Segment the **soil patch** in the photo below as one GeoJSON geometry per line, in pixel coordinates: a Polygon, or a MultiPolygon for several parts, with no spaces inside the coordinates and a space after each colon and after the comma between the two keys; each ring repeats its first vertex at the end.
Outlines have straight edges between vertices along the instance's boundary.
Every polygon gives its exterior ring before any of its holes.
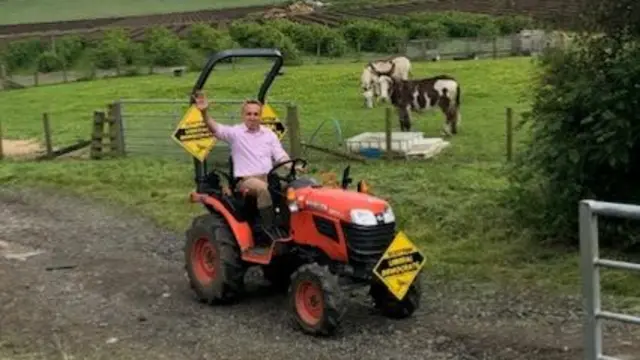
{"type": "Polygon", "coordinates": [[[27,157],[31,156],[38,155],[44,152],[44,146],[38,141],[33,139],[29,140],[21,140],[1,139],[2,145],[2,152],[5,157],[27,157]]]}

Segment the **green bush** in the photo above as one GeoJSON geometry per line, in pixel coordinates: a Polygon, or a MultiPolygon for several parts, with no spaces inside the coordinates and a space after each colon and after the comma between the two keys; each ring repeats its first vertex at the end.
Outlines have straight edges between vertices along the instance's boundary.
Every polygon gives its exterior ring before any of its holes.
{"type": "Polygon", "coordinates": [[[12,42],[7,45],[4,54],[4,61],[6,64],[8,71],[14,71],[14,70],[31,68],[37,64],[37,60],[40,55],[45,49],[45,47],[39,39],[30,39],[28,40],[21,40],[12,42]]]}
{"type": "Polygon", "coordinates": [[[229,33],[233,40],[243,47],[252,48],[277,48],[281,51],[285,64],[290,65],[298,65],[303,63],[300,51],[296,46],[293,40],[277,29],[268,26],[255,23],[245,22],[233,22],[229,28],[229,33]]]}
{"type": "Polygon", "coordinates": [[[59,58],[63,65],[68,67],[75,64],[76,60],[80,57],[85,49],[86,44],[80,36],[74,35],[64,36],[55,40],[54,44],[52,45],[52,49],[59,58]]]}
{"type": "Polygon", "coordinates": [[[124,66],[136,64],[142,58],[142,49],[139,44],[135,43],[129,38],[128,33],[123,29],[115,28],[105,31],[103,38],[96,46],[89,49],[90,57],[96,68],[101,69],[119,69],[124,66]]]}
{"type": "Polygon", "coordinates": [[[488,15],[480,14],[465,13],[461,12],[447,11],[448,12],[435,13],[417,14],[410,17],[412,22],[420,22],[429,23],[434,22],[446,29],[446,36],[454,38],[475,37],[492,37],[500,34],[500,29],[495,20],[495,18],[488,15]]]}
{"type": "MultiPolygon", "coordinates": [[[[640,203],[640,125],[637,120],[640,109],[636,88],[640,81],[640,44],[637,38],[625,37],[623,31],[612,36],[577,38],[574,46],[564,50],[549,50],[540,59],[540,76],[533,89],[533,105],[524,122],[530,133],[526,146],[518,156],[510,174],[513,196],[511,200],[515,215],[537,230],[542,238],[560,239],[575,246],[578,238],[578,201],[586,198],[613,202],[640,203]]],[[[638,224],[608,218],[601,226],[602,246],[614,246],[618,248],[640,244],[638,224]]]]}
{"type": "Polygon", "coordinates": [[[405,16],[393,15],[382,16],[380,20],[362,19],[350,20],[335,28],[317,24],[303,24],[283,19],[265,21],[257,19],[253,21],[244,20],[233,22],[227,31],[219,30],[206,24],[193,24],[183,40],[165,27],[147,28],[143,42],[133,42],[125,29],[109,29],[98,45],[88,45],[78,36],[67,36],[56,39],[55,44],[49,47],[36,40],[27,40],[10,43],[2,52],[2,60],[10,71],[21,69],[51,68],[55,65],[52,54],[44,51],[53,51],[65,67],[70,68],[77,65],[78,59],[90,58],[93,63],[92,68],[110,69],[144,63],[157,66],[187,65],[196,68],[202,57],[224,49],[236,47],[275,47],[281,50],[288,65],[302,64],[302,53],[334,57],[346,56],[350,49],[378,53],[401,53],[407,40],[422,38],[441,39],[447,37],[489,37],[516,32],[524,28],[535,27],[533,20],[524,16],[493,17],[486,15],[450,11],[437,13],[418,13],[405,16]]]}
{"type": "Polygon", "coordinates": [[[181,65],[185,63],[189,56],[187,43],[181,40],[175,33],[168,29],[160,26],[155,26],[145,30],[145,36],[143,42],[142,41],[145,56],[147,61],[150,65],[161,66],[172,66],[181,65]]]}
{"type": "Polygon", "coordinates": [[[226,32],[214,28],[207,24],[195,24],[190,26],[189,31],[185,39],[190,48],[200,50],[209,53],[213,53],[236,46],[236,45],[230,35],[226,32]]]}
{"type": "Polygon", "coordinates": [[[353,48],[360,51],[378,52],[385,53],[392,53],[400,51],[408,37],[406,31],[382,20],[362,20],[358,19],[350,21],[340,28],[348,44],[353,48]]]}
{"type": "Polygon", "coordinates": [[[537,25],[530,17],[522,16],[503,16],[499,17],[482,14],[467,13],[453,11],[428,13],[417,13],[404,16],[400,15],[390,15],[382,16],[381,19],[396,27],[406,29],[408,39],[430,38],[435,39],[447,37],[453,38],[482,36],[483,37],[491,37],[499,35],[507,35],[515,33],[526,28],[532,28],[537,25]]]}
{"type": "Polygon", "coordinates": [[[317,24],[302,24],[283,19],[278,19],[265,23],[265,26],[276,29],[292,39],[298,49],[307,53],[317,55],[335,57],[343,56],[348,50],[347,42],[340,32],[336,29],[329,28],[328,26],[317,24]]]}
{"type": "Polygon", "coordinates": [[[505,16],[497,17],[494,21],[498,28],[501,35],[507,35],[519,32],[524,29],[528,29],[539,28],[539,24],[532,18],[527,16],[517,15],[512,16],[505,16]]]}
{"type": "Polygon", "coordinates": [[[406,29],[408,39],[418,39],[425,38],[438,39],[446,37],[448,33],[448,28],[442,23],[436,19],[425,17],[425,14],[414,14],[406,16],[399,16],[397,15],[385,16],[381,18],[396,27],[406,29]]]}
{"type": "Polygon", "coordinates": [[[63,70],[64,66],[64,59],[59,55],[55,51],[48,50],[38,55],[37,66],[37,71],[45,73],[63,70]]]}

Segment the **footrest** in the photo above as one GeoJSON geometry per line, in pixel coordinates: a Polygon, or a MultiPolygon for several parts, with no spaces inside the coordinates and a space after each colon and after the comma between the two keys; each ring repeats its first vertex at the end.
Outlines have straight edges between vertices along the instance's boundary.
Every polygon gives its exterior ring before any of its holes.
{"type": "Polygon", "coordinates": [[[243,260],[252,263],[256,263],[265,265],[270,263],[273,252],[272,246],[263,244],[259,244],[242,252],[241,256],[243,260]]]}
{"type": "Polygon", "coordinates": [[[246,250],[244,253],[250,256],[265,256],[269,253],[271,246],[267,245],[258,245],[254,247],[246,250]]]}

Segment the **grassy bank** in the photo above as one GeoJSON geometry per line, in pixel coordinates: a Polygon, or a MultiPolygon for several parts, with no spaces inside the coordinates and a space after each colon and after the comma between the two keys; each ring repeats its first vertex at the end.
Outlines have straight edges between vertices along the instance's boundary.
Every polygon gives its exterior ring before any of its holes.
{"type": "MultiPolygon", "coordinates": [[[[532,244],[526,230],[507,222],[508,210],[499,205],[499,197],[506,184],[502,168],[505,162],[504,107],[513,107],[516,113],[526,108],[527,104],[520,101],[533,70],[529,59],[503,59],[463,62],[415,63],[414,77],[447,73],[457,76],[462,85],[462,106],[463,120],[461,133],[451,140],[452,144],[439,158],[429,162],[353,165],[352,174],[356,179],[364,177],[371,182],[376,193],[391,199],[402,227],[410,237],[419,243],[427,256],[429,271],[439,276],[491,281],[504,281],[514,286],[541,286],[550,290],[579,291],[578,252],[566,252],[532,244]]],[[[128,159],[98,161],[64,160],[42,163],[5,162],[0,168],[0,183],[8,185],[35,185],[58,186],[83,194],[116,201],[146,213],[170,228],[182,231],[192,216],[201,212],[201,207],[187,203],[187,194],[193,188],[191,163],[155,157],[132,157],[128,159]]],[[[57,138],[65,140],[88,136],[92,111],[117,98],[184,97],[189,93],[197,74],[190,74],[182,79],[163,75],[59,85],[8,92],[0,99],[6,137],[17,138],[40,136],[39,112],[48,110],[55,121],[57,138]]],[[[383,108],[363,110],[357,81],[362,64],[327,64],[289,68],[272,88],[270,100],[291,100],[299,104],[303,135],[307,137],[321,121],[334,117],[341,121],[345,138],[364,131],[383,131],[383,108]]],[[[254,96],[266,67],[241,72],[225,71],[213,72],[214,83],[206,84],[211,96],[224,99],[254,96]]],[[[639,282],[622,273],[603,272],[603,292],[640,297],[639,282]]],[[[425,132],[426,136],[438,136],[442,121],[441,113],[433,112],[415,117],[414,130],[425,132]]],[[[340,172],[345,163],[322,161],[313,165],[318,169],[340,172]]],[[[333,142],[331,131],[320,134],[320,141],[333,142]]],[[[143,126],[153,129],[157,124],[150,120],[143,126]]]]}

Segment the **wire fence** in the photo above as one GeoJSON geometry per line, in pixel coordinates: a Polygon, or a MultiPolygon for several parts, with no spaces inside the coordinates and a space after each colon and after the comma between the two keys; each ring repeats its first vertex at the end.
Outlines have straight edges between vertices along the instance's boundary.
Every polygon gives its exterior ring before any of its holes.
{"type": "Polygon", "coordinates": [[[548,47],[565,47],[570,39],[562,33],[554,32],[546,32],[542,30],[530,30],[510,35],[494,37],[479,37],[432,39],[419,39],[407,41],[405,48],[405,55],[413,59],[428,60],[482,58],[494,58],[529,55],[539,53],[548,47]]]}
{"type": "MultiPolygon", "coordinates": [[[[124,99],[117,101],[120,105],[120,116],[122,124],[124,150],[127,156],[155,156],[180,160],[189,160],[192,156],[172,136],[182,118],[186,113],[190,105],[187,100],[177,99],[124,99]]],[[[211,99],[214,104],[209,113],[220,124],[231,125],[241,123],[241,105],[244,100],[234,99],[215,99],[211,99]]],[[[216,164],[227,164],[230,148],[226,142],[217,140],[209,154],[207,161],[216,164]]],[[[289,102],[283,101],[271,101],[267,103],[275,110],[280,121],[284,122],[289,102]]],[[[290,146],[285,132],[282,142],[285,147],[290,146]]]]}
{"type": "MultiPolygon", "coordinates": [[[[79,131],[75,124],[70,124],[66,122],[59,122],[55,114],[45,112],[37,116],[24,118],[19,121],[4,121],[0,115],[0,159],[21,160],[44,159],[62,156],[83,154],[84,149],[90,145],[90,139],[88,131],[79,131]]],[[[87,115],[85,124],[89,123],[90,117],[87,115]]]]}
{"type": "MultiPolygon", "coordinates": [[[[497,58],[501,57],[529,55],[541,52],[545,48],[551,46],[566,46],[569,38],[560,32],[548,32],[541,30],[526,30],[519,33],[497,37],[480,37],[425,39],[410,40],[399,44],[400,52],[416,61],[424,60],[428,61],[444,59],[497,58]]],[[[129,76],[149,74],[172,74],[179,76],[192,71],[199,71],[199,67],[194,64],[186,65],[181,66],[151,68],[146,65],[133,65],[119,70],[73,69],[63,72],[37,73],[10,73],[4,69],[0,68],[0,90],[79,81],[110,77],[129,76]]],[[[391,54],[356,51],[344,57],[336,58],[329,58],[313,54],[302,56],[305,64],[360,62],[366,62],[391,55],[391,54]]],[[[217,66],[216,70],[235,71],[255,67],[264,66],[264,61],[257,59],[232,59],[234,60],[217,66]]]]}
{"type": "MultiPolygon", "coordinates": [[[[106,110],[97,110],[93,113],[79,114],[70,119],[68,114],[45,113],[16,121],[5,121],[0,117],[0,159],[43,159],[67,156],[97,159],[114,156],[137,157],[182,161],[192,161],[192,155],[171,137],[190,106],[188,99],[121,99],[107,105],[106,110]]],[[[349,158],[345,144],[347,138],[356,135],[361,129],[349,125],[349,120],[330,116],[310,122],[299,118],[297,105],[288,101],[268,101],[285,129],[280,142],[291,155],[296,146],[299,151],[295,154],[314,162],[349,158]],[[291,129],[291,122],[296,126],[291,129]]],[[[221,99],[213,98],[210,113],[219,123],[229,125],[242,123],[241,106],[243,99],[221,99]]],[[[207,157],[207,162],[218,167],[228,165],[230,150],[226,142],[218,140],[207,157]]]]}

